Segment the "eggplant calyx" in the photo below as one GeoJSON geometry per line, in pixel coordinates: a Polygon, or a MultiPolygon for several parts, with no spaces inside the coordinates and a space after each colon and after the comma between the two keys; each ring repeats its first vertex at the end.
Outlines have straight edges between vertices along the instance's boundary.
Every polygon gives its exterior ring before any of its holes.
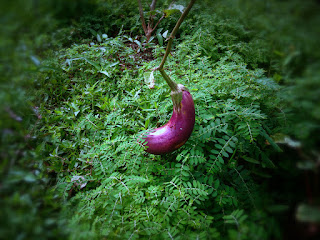
{"type": "Polygon", "coordinates": [[[177,112],[179,113],[181,109],[181,104],[183,93],[183,91],[188,91],[188,90],[185,86],[181,84],[177,84],[177,90],[172,90],[170,95],[171,95],[172,100],[173,104],[173,109],[177,112]]]}

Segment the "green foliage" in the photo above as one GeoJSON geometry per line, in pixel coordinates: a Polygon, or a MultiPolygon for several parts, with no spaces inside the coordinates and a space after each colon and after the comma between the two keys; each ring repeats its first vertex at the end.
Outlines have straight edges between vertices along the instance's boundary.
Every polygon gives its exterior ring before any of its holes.
{"type": "Polygon", "coordinates": [[[320,102],[319,92],[320,86],[318,64],[313,64],[315,65],[308,66],[304,73],[303,73],[302,77],[298,77],[288,80],[288,88],[286,89],[286,93],[284,97],[286,101],[290,107],[290,111],[288,111],[288,116],[293,116],[291,122],[294,127],[292,130],[292,128],[287,130],[289,132],[296,138],[304,142],[305,146],[310,149],[317,149],[319,145],[320,141],[319,135],[320,129],[319,123],[320,121],[320,108],[319,110],[320,102]]]}
{"type": "MultiPolygon", "coordinates": [[[[33,13],[27,16],[21,11],[1,18],[4,28],[0,43],[3,50],[1,69],[1,109],[5,113],[1,120],[1,206],[1,236],[24,239],[51,238],[96,239],[283,239],[283,226],[281,216],[287,216],[288,206],[293,206],[304,197],[294,197],[300,179],[295,179],[297,171],[289,154],[275,157],[275,152],[282,151],[275,136],[284,132],[299,139],[305,147],[314,151],[319,144],[319,98],[317,28],[319,20],[316,14],[318,7],[309,1],[303,6],[296,1],[248,1],[242,0],[202,1],[195,5],[174,41],[174,47],[165,67],[175,81],[188,87],[193,96],[196,109],[196,124],[192,135],[185,145],[173,153],[161,156],[147,155],[137,141],[145,132],[168,121],[172,108],[169,90],[159,74],[155,72],[156,89],[149,89],[144,80],[144,74],[158,65],[163,54],[167,30],[171,30],[179,14],[173,14],[162,22],[150,43],[144,42],[136,1],[50,1],[46,3],[26,0],[24,8],[33,13]],[[280,189],[285,184],[295,190],[280,189]],[[21,19],[19,24],[13,24],[16,19],[21,19]],[[301,16],[309,16],[301,22],[301,16]]],[[[297,165],[304,169],[316,169],[317,165],[312,160],[297,165]]],[[[298,209],[298,220],[307,219],[303,210],[313,210],[313,206],[298,209]]],[[[159,1],[159,10],[168,9],[169,1],[159,1]]],[[[17,8],[14,4],[8,4],[4,10],[17,8]]],[[[185,1],[176,1],[177,5],[186,5],[185,1]]],[[[148,1],[142,1],[146,10],[148,1]]]]}
{"type": "MultiPolygon", "coordinates": [[[[46,161],[50,169],[57,173],[56,191],[60,196],[64,196],[65,217],[70,218],[69,227],[81,226],[81,231],[72,233],[73,239],[106,237],[113,238],[143,238],[153,236],[161,238],[208,238],[211,234],[223,236],[234,227],[227,225],[221,230],[221,221],[238,208],[245,209],[250,221],[243,223],[246,225],[255,223],[256,211],[264,207],[256,202],[256,197],[265,194],[253,180],[250,170],[263,171],[264,167],[274,166],[264,150],[271,147],[264,145],[265,138],[274,128],[274,123],[268,120],[268,116],[276,115],[275,105],[272,104],[275,94],[281,88],[271,79],[265,78],[262,69],[250,70],[244,65],[240,56],[230,51],[226,57],[217,62],[211,60],[197,51],[199,43],[194,41],[195,36],[178,45],[173,60],[179,62],[178,66],[169,58],[168,67],[174,80],[191,88],[196,108],[196,125],[192,136],[184,146],[174,153],[163,156],[147,155],[136,142],[143,131],[163,124],[168,120],[172,107],[169,97],[169,91],[160,80],[160,75],[155,74],[156,86],[152,91],[144,84],[143,75],[144,69],[150,69],[159,64],[159,57],[149,62],[138,61],[130,62],[130,58],[137,59],[140,53],[126,44],[126,37],[106,38],[103,43],[92,45],[75,45],[68,49],[59,52],[54,58],[43,63],[43,73],[38,76],[37,82],[42,92],[38,90],[39,98],[44,100],[41,108],[42,122],[41,134],[51,136],[45,144],[46,151],[51,153],[46,161]],[[249,158],[256,159],[254,163],[245,162],[249,158]]],[[[266,222],[262,222],[260,228],[266,238],[268,235],[266,222]]],[[[155,46],[153,52],[155,56],[164,50],[155,46]]],[[[255,229],[248,231],[254,233],[255,229]]]]}
{"type": "Polygon", "coordinates": [[[48,48],[49,42],[53,40],[50,35],[50,31],[54,30],[57,22],[50,15],[47,11],[47,3],[36,1],[13,1],[0,4],[0,20],[2,27],[0,33],[0,106],[1,113],[0,120],[0,183],[0,231],[1,239],[63,239],[67,237],[62,227],[65,222],[60,216],[60,196],[51,190],[52,178],[46,170],[42,155],[45,149],[40,137],[35,133],[41,117],[35,104],[31,87],[33,83],[32,73],[36,71],[41,62],[41,51],[48,48]]]}
{"type": "Polygon", "coordinates": [[[266,1],[236,0],[224,0],[210,1],[200,1],[194,8],[192,19],[188,18],[182,26],[182,32],[183,36],[187,36],[194,31],[199,31],[200,49],[207,55],[217,60],[224,56],[230,50],[241,55],[250,68],[263,68],[267,71],[268,77],[274,76],[279,81],[292,75],[299,75],[303,73],[308,65],[312,65],[315,61],[318,62],[319,56],[319,47],[316,43],[319,38],[319,32],[315,23],[320,21],[318,13],[320,6],[313,1],[307,1],[303,3],[299,1],[284,1],[270,0],[266,1]]]}

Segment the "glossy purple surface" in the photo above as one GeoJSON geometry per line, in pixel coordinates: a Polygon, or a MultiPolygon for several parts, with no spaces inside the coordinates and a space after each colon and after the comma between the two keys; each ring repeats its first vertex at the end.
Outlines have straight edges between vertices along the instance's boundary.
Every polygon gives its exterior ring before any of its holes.
{"type": "Polygon", "coordinates": [[[156,155],[168,153],[173,151],[184,145],[192,133],[195,122],[195,112],[194,103],[191,95],[187,90],[183,90],[182,94],[181,107],[179,112],[174,107],[173,113],[169,121],[163,126],[152,131],[148,136],[144,138],[148,143],[145,145],[149,147],[145,150],[148,152],[156,155]]]}

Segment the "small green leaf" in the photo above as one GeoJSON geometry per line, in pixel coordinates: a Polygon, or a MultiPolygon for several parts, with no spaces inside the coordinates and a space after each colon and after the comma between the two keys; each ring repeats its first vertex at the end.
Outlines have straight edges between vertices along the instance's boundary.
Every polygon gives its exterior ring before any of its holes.
{"type": "Polygon", "coordinates": [[[102,42],[102,38],[101,38],[100,34],[97,34],[97,40],[98,42],[102,42]]]}
{"type": "Polygon", "coordinates": [[[98,70],[99,71],[101,67],[100,67],[99,63],[95,62],[92,61],[84,57],[83,59],[96,68],[96,70],[98,70]]]}
{"type": "Polygon", "coordinates": [[[217,179],[214,184],[214,188],[217,189],[218,189],[220,185],[220,181],[221,180],[217,179]]]}
{"type": "Polygon", "coordinates": [[[188,177],[190,175],[189,172],[185,171],[181,171],[181,174],[186,177],[188,177]]]}
{"type": "Polygon", "coordinates": [[[242,158],[248,162],[256,164],[260,164],[260,162],[255,159],[252,158],[247,156],[242,156],[242,158]]]}
{"type": "Polygon", "coordinates": [[[220,153],[225,157],[229,157],[229,154],[227,152],[223,151],[220,153]]]}
{"type": "Polygon", "coordinates": [[[110,77],[110,75],[107,71],[103,70],[104,71],[98,71],[101,73],[109,77],[110,77]]]}
{"type": "Polygon", "coordinates": [[[148,118],[145,123],[145,129],[149,129],[148,128],[150,122],[150,118],[148,118]]]}
{"type": "Polygon", "coordinates": [[[166,30],[162,35],[162,37],[166,39],[168,34],[168,30],[166,30]]]}
{"type": "Polygon", "coordinates": [[[159,28],[156,34],[158,41],[160,46],[163,46],[163,37],[161,34],[162,27],[160,30],[159,28]]]}
{"type": "Polygon", "coordinates": [[[142,46],[140,41],[136,40],[133,41],[138,45],[141,50],[142,48],[142,46]]]}
{"type": "Polygon", "coordinates": [[[233,153],[233,150],[229,147],[227,147],[229,146],[225,147],[226,151],[230,153],[233,153]]]}

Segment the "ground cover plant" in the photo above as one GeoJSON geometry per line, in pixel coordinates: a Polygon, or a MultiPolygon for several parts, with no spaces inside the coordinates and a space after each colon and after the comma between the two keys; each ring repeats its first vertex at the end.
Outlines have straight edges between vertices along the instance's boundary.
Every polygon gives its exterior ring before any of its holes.
{"type": "MultiPolygon", "coordinates": [[[[43,84],[54,91],[50,96],[40,96],[48,101],[53,108],[41,113],[50,129],[43,129],[44,133],[52,136],[51,143],[62,143],[58,148],[54,148],[48,164],[58,173],[57,190],[67,198],[72,196],[72,203],[78,203],[79,210],[72,213],[74,225],[84,224],[84,230],[75,238],[88,237],[83,231],[90,235],[134,238],[143,236],[180,237],[214,237],[220,234],[213,222],[214,218],[230,222],[231,228],[225,231],[232,235],[245,234],[232,229],[233,225],[247,218],[241,205],[237,209],[240,199],[249,199],[249,206],[256,206],[253,196],[260,193],[254,192],[256,188],[243,165],[235,163],[241,159],[265,166],[274,166],[263,151],[265,138],[270,139],[266,130],[272,128],[260,106],[278,87],[272,79],[264,78],[262,70],[250,71],[241,62],[241,56],[231,52],[214,67],[210,67],[210,61],[195,49],[201,46],[191,40],[177,47],[176,60],[180,63],[171,74],[174,78],[181,78],[179,82],[188,85],[192,82],[197,115],[197,127],[189,142],[177,153],[163,157],[147,156],[136,142],[137,136],[157,119],[160,125],[167,119],[169,105],[161,109],[158,103],[165,102],[168,93],[160,82],[157,91],[150,90],[140,77],[144,70],[156,66],[159,58],[147,63],[141,62],[140,72],[131,67],[120,70],[122,57],[136,53],[123,43],[123,37],[105,39],[103,44],[78,45],[59,53],[57,61],[47,63],[56,69],[44,73],[43,84]],[[233,85],[226,84],[229,74],[234,74],[233,85]],[[63,88],[55,88],[55,84],[61,82],[65,84],[63,88]],[[93,223],[99,233],[94,233],[90,230],[93,223]],[[93,187],[83,194],[79,189],[93,187]],[[212,206],[214,200],[219,206],[212,206]],[[224,216],[218,213],[225,210],[224,216]]],[[[260,236],[252,232],[245,235],[259,237],[268,236],[262,223],[260,236]]],[[[152,50],[156,53],[164,50],[156,47],[152,50]]],[[[257,212],[250,212],[253,222],[257,212]]],[[[269,112],[268,106],[262,106],[269,112]]]]}
{"type": "MultiPolygon", "coordinates": [[[[30,40],[26,41],[31,53],[23,55],[29,62],[22,64],[13,57],[10,61],[20,64],[22,70],[13,74],[18,90],[4,81],[7,90],[2,99],[20,96],[11,102],[1,126],[3,135],[1,147],[6,153],[2,154],[1,201],[7,210],[0,217],[11,220],[1,222],[3,236],[24,239],[68,238],[75,239],[291,239],[285,225],[295,223],[291,214],[297,213],[297,220],[312,224],[315,230],[312,234],[305,224],[305,232],[293,232],[305,239],[316,238],[318,193],[316,181],[307,186],[309,195],[305,196],[301,173],[305,173],[309,180],[317,178],[318,110],[317,51],[312,51],[310,45],[316,48],[313,25],[308,27],[310,40],[297,33],[287,33],[286,38],[277,39],[277,34],[287,27],[306,12],[311,15],[305,22],[317,22],[317,18],[311,14],[317,5],[312,3],[292,14],[282,10],[292,6],[302,6],[296,3],[268,1],[268,5],[254,1],[221,1],[196,3],[177,35],[164,69],[174,81],[187,86],[193,97],[196,113],[194,130],[188,141],[176,151],[163,155],[148,154],[136,140],[151,129],[161,126],[168,121],[173,110],[169,89],[158,72],[154,72],[154,88],[150,88],[149,78],[144,75],[159,65],[165,52],[166,37],[179,17],[180,11],[173,11],[171,17],[163,19],[147,42],[141,23],[137,3],[115,3],[97,0],[70,4],[69,9],[76,9],[84,3],[89,9],[80,17],[74,12],[72,25],[64,25],[68,18],[57,24],[58,28],[38,36],[35,49],[30,40]],[[280,11],[287,15],[286,21],[280,22],[277,30],[273,25],[274,18],[264,15],[265,11],[277,17],[280,11]],[[296,45],[294,51],[285,47],[288,42],[296,45]],[[299,65],[304,59],[314,64],[299,65]],[[99,18],[104,10],[111,13],[99,18]],[[308,44],[299,46],[300,40],[308,44]],[[248,15],[252,10],[258,15],[248,15]],[[28,214],[28,223],[23,221],[28,214]],[[16,156],[14,149],[20,149],[16,156]],[[286,221],[288,215],[292,222],[286,221]],[[304,94],[307,88],[309,95],[304,94]]],[[[162,11],[169,8],[170,2],[159,1],[156,6],[162,11]]],[[[57,8],[53,16],[64,16],[64,7],[57,8]]],[[[186,2],[178,1],[175,6],[187,6],[186,2]]],[[[148,9],[148,1],[142,1],[144,9],[148,9]]]]}
{"type": "MultiPolygon", "coordinates": [[[[218,233],[215,227],[210,227],[216,218],[217,224],[235,211],[242,220],[246,217],[244,200],[251,208],[258,204],[254,199],[255,195],[262,194],[244,167],[243,162],[248,161],[249,169],[259,172],[262,166],[274,167],[274,165],[265,152],[265,141],[274,127],[273,123],[267,119],[267,114],[275,114],[275,108],[264,104],[279,88],[272,79],[265,78],[261,70],[248,70],[241,62],[235,63],[239,57],[231,52],[229,57],[215,63],[215,68],[211,67],[208,58],[199,56],[196,50],[197,44],[192,44],[187,49],[182,45],[177,46],[177,58],[180,62],[179,67],[172,68],[171,76],[184,85],[191,85],[196,108],[196,121],[195,130],[189,141],[177,152],[164,156],[146,155],[136,141],[142,131],[165,123],[172,108],[171,103],[168,99],[169,92],[159,80],[154,90],[149,89],[142,76],[144,68],[150,68],[159,63],[159,58],[148,63],[142,62],[139,70],[132,68],[121,70],[120,60],[111,57],[120,54],[132,54],[132,49],[124,44],[122,38],[108,38],[102,44],[90,45],[77,45],[58,54],[54,61],[49,63],[57,69],[44,72],[41,84],[52,90],[53,94],[40,96],[52,107],[41,110],[42,119],[49,128],[44,127],[40,130],[51,137],[45,145],[50,153],[49,167],[57,173],[57,191],[67,199],[72,198],[65,204],[73,204],[72,223],[94,224],[99,234],[116,237],[136,237],[157,235],[168,236],[210,236],[213,231],[218,233]],[[63,87],[55,88],[57,83],[63,83],[63,87]],[[225,83],[233,80],[233,85],[225,83]]],[[[254,223],[259,207],[250,213],[250,217],[254,223]]],[[[230,232],[236,222],[230,221],[230,232]]],[[[86,237],[82,232],[75,238],[86,237]]],[[[161,47],[153,50],[161,52],[161,47]]],[[[261,225],[263,235],[265,226],[261,225]]],[[[169,61],[168,66],[175,64],[169,61]]]]}

